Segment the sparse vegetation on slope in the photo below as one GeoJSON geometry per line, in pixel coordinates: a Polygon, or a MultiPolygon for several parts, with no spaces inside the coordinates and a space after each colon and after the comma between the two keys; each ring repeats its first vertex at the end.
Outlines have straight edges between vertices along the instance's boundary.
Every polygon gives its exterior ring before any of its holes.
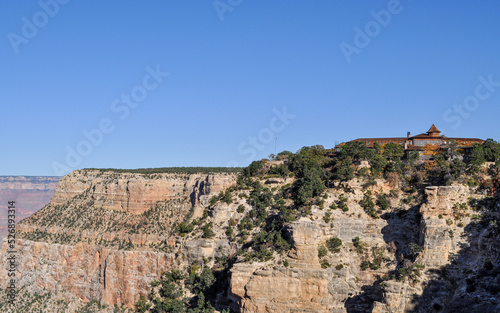
{"type": "Polygon", "coordinates": [[[91,171],[96,170],[102,172],[129,173],[146,174],[174,173],[185,174],[200,174],[223,173],[239,173],[244,169],[240,167],[166,167],[162,168],[151,168],[129,169],[100,168],[86,168],[81,171],[91,171]]]}
{"type": "MultiPolygon", "coordinates": [[[[436,225],[441,225],[440,236],[457,243],[464,236],[498,238],[500,221],[498,217],[500,178],[499,144],[490,140],[483,145],[476,145],[468,158],[463,159],[458,147],[453,142],[438,150],[427,149],[432,158],[420,161],[414,153],[405,155],[400,146],[392,144],[370,148],[358,143],[346,143],[336,154],[320,146],[304,147],[296,153],[284,152],[269,160],[256,161],[238,172],[236,184],[195,200],[184,195],[175,199],[156,202],[150,209],[138,214],[102,209],[98,204],[100,200],[91,196],[91,190],[86,191],[62,205],[48,207],[26,220],[33,229],[19,234],[21,238],[59,243],[75,244],[80,241],[122,249],[144,249],[126,238],[135,235],[158,235],[160,245],[148,249],[171,252],[174,264],[160,279],[152,283],[150,293],[136,303],[136,312],[213,312],[214,308],[227,310],[228,277],[233,263],[256,267],[263,271],[279,271],[279,275],[287,275],[289,270],[298,271],[308,262],[309,253],[314,259],[315,275],[328,277],[346,272],[356,275],[355,282],[366,294],[349,297],[345,303],[346,310],[354,312],[360,308],[372,308],[374,300],[383,303],[383,289],[391,284],[419,284],[430,271],[420,263],[425,248],[418,232],[422,222],[419,210],[426,202],[424,191],[426,186],[469,186],[472,195],[469,201],[461,197],[448,212],[436,214],[436,225]],[[215,252],[212,257],[193,260],[198,252],[185,253],[184,245],[194,239],[215,252]],[[297,224],[305,233],[303,243],[294,241],[297,224]],[[366,285],[368,277],[377,277],[372,286],[366,285]],[[56,233],[50,230],[58,227],[71,231],[56,233]],[[231,256],[227,257],[221,252],[224,245],[231,256]],[[108,241],[103,239],[102,234],[108,234],[108,241]],[[85,237],[81,233],[93,235],[85,237]]],[[[450,281],[446,284],[451,293],[457,291],[456,282],[467,285],[466,291],[471,294],[480,292],[491,294],[497,290],[498,256],[494,240],[487,239],[490,245],[479,263],[483,264],[479,272],[467,272],[462,280],[456,263],[439,274],[450,281]]],[[[164,172],[151,169],[134,170],[110,170],[109,183],[118,179],[122,173],[135,173],[159,180],[163,173],[179,173],[171,169],[164,172]]],[[[106,170],[99,170],[99,174],[107,178],[106,170]]],[[[252,275],[259,276],[257,269],[252,275]]]]}

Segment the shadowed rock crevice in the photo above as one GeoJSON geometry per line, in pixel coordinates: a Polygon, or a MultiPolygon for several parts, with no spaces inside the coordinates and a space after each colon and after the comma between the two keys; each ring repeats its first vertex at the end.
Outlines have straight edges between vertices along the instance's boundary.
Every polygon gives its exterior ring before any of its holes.
{"type": "Polygon", "coordinates": [[[361,288],[362,292],[361,294],[348,298],[345,303],[346,312],[351,313],[361,313],[372,312],[374,305],[375,301],[380,302],[384,302],[384,296],[383,291],[380,285],[381,280],[379,280],[371,286],[364,286],[361,288]]]}
{"type": "Polygon", "coordinates": [[[453,313],[490,312],[500,312],[500,234],[497,222],[499,218],[498,212],[485,212],[479,222],[472,222],[465,227],[467,234],[467,244],[463,245],[459,252],[452,256],[452,261],[438,270],[430,271],[434,278],[428,282],[421,296],[415,296],[411,301],[416,305],[412,313],[445,312],[453,313]]]}
{"type": "MultiPolygon", "coordinates": [[[[382,229],[383,238],[387,245],[387,250],[394,255],[394,263],[396,270],[391,271],[385,276],[396,278],[399,274],[398,269],[411,267],[418,255],[420,246],[419,237],[419,231],[421,216],[419,212],[420,206],[415,206],[408,210],[401,210],[383,214],[381,218],[387,221],[388,225],[382,229]]],[[[372,285],[366,285],[361,288],[362,293],[347,299],[345,303],[345,308],[348,313],[361,313],[373,311],[375,302],[386,303],[384,288],[383,290],[382,285],[384,280],[379,276],[372,285]]]]}

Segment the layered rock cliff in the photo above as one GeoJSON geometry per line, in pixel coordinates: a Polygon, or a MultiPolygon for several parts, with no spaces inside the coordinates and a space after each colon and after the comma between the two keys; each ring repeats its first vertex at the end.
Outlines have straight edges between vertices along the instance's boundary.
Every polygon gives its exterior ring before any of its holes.
{"type": "MultiPolygon", "coordinates": [[[[94,300],[108,306],[95,312],[111,312],[114,304],[129,312],[140,296],[151,294],[151,283],[163,272],[178,268],[195,274],[201,266],[217,270],[223,259],[230,259],[226,274],[219,276],[214,302],[219,309],[230,307],[235,312],[470,312],[500,310],[497,294],[500,289],[498,261],[500,257],[497,201],[466,185],[443,186],[404,191],[392,182],[380,178],[368,186],[358,178],[326,189],[318,201],[282,228],[285,244],[270,235],[279,209],[291,205],[290,200],[279,198],[289,190],[295,178],[255,179],[253,188],[246,186],[235,188],[237,174],[140,174],[92,171],[74,171],[62,179],[50,204],[19,225],[17,284],[29,294],[49,294],[65,303],[64,312],[73,312],[94,300]],[[387,195],[387,204],[374,213],[363,202],[378,199],[387,195]],[[270,204],[264,221],[258,222],[259,207],[263,203],[270,204]],[[272,250],[276,242],[288,248],[272,250]],[[259,236],[268,236],[257,245],[259,236]],[[177,226],[184,221],[184,230],[177,226]]],[[[4,269],[8,266],[7,244],[3,243],[1,259],[4,269]]],[[[0,273],[1,288],[7,287],[7,274],[5,270],[0,273]]]]}
{"type": "MultiPolygon", "coordinates": [[[[19,223],[17,228],[16,257],[16,288],[26,290],[32,294],[42,294],[47,291],[58,295],[58,300],[85,303],[94,300],[111,307],[116,304],[132,307],[141,295],[148,294],[151,282],[172,265],[181,246],[172,235],[177,224],[190,216],[199,215],[208,198],[234,184],[236,177],[234,173],[192,174],[142,174],[105,172],[97,170],[82,170],[73,172],[59,181],[52,201],[40,211],[19,223]]],[[[4,269],[8,268],[8,244],[4,241],[1,257],[4,269]]],[[[6,288],[9,281],[7,269],[0,272],[1,287],[6,288]]],[[[228,245],[212,243],[214,252],[232,248],[228,245]]],[[[195,247],[184,249],[195,257],[199,256],[195,247]]],[[[208,252],[203,255],[209,257],[208,252]]]]}
{"type": "Polygon", "coordinates": [[[19,224],[22,238],[64,244],[73,244],[84,242],[122,248],[126,247],[160,245],[170,237],[173,225],[183,220],[189,211],[199,214],[200,201],[206,203],[209,196],[220,192],[235,183],[235,175],[223,173],[217,174],[142,174],[107,172],[96,170],[84,170],[73,172],[60,181],[51,203],[45,208],[19,224]]]}
{"type": "Polygon", "coordinates": [[[94,200],[93,206],[105,209],[135,214],[140,214],[150,209],[152,205],[160,201],[180,198],[189,200],[193,206],[199,203],[202,196],[220,192],[234,183],[235,179],[234,174],[187,174],[167,173],[145,174],[106,172],[99,170],[78,170],[62,178],[57,187],[57,191],[51,201],[51,206],[64,205],[75,197],[83,198],[83,193],[88,198],[94,200]]]}
{"type": "MultiPolygon", "coordinates": [[[[389,252],[390,239],[384,234],[391,225],[386,220],[370,218],[358,204],[363,195],[361,188],[355,188],[347,196],[348,211],[321,209],[317,207],[312,210],[312,217],[299,219],[286,227],[294,248],[277,262],[247,264],[243,263],[233,265],[231,272],[231,289],[233,301],[237,302],[243,312],[347,312],[365,309],[365,300],[358,304],[356,297],[381,276],[395,268],[397,261],[394,253],[389,252]],[[342,243],[338,252],[328,252],[324,257],[319,258],[319,249],[332,237],[340,239],[342,243]],[[365,261],[372,261],[375,253],[384,259],[377,270],[361,270],[361,264],[365,261]],[[357,238],[361,238],[359,244],[355,244],[357,238]],[[287,268],[282,265],[286,260],[287,268]]],[[[324,206],[326,209],[345,192],[338,190],[329,190],[324,206]]],[[[382,295],[370,294],[373,298],[367,306],[372,306],[375,299],[382,299],[382,295]]],[[[405,228],[405,223],[401,222],[398,227],[405,228]]],[[[356,187],[356,182],[351,182],[351,186],[356,187]]],[[[414,221],[406,221],[413,225],[414,221]]]]}
{"type": "MultiPolygon", "coordinates": [[[[500,310],[499,299],[490,291],[473,289],[478,294],[472,295],[466,291],[467,281],[463,273],[486,275],[483,264],[489,264],[489,280],[495,280],[495,286],[500,286],[494,270],[498,271],[498,247],[494,238],[486,239],[483,232],[496,232],[491,227],[473,235],[471,221],[478,216],[473,209],[465,205],[469,199],[482,198],[466,186],[427,187],[421,204],[405,206],[382,215],[381,219],[372,219],[363,212],[357,203],[360,198],[356,191],[350,196],[348,214],[338,211],[332,211],[332,223],[316,220],[326,215],[320,209],[312,212],[313,219],[305,218],[290,224],[289,230],[294,250],[284,257],[287,267],[283,267],[280,262],[255,263],[239,263],[234,265],[231,271],[231,298],[243,312],[441,312],[480,312],[482,307],[491,312],[500,310]],[[338,251],[318,259],[318,249],[331,236],[342,239],[342,245],[338,251]],[[361,238],[362,246],[356,244],[356,237],[361,238]],[[471,303],[464,305],[464,296],[471,303]],[[328,264],[322,269],[319,264],[328,264]],[[451,311],[446,307],[455,307],[451,311]]],[[[334,199],[339,195],[334,192],[330,196],[334,199]]]]}
{"type": "MultiPolygon", "coordinates": [[[[20,240],[17,247],[19,257],[17,270],[19,278],[17,281],[18,287],[27,286],[32,292],[40,292],[44,290],[55,292],[65,292],[73,295],[84,302],[88,302],[94,299],[100,299],[103,304],[133,304],[138,298],[138,293],[144,293],[149,287],[149,283],[158,277],[160,273],[171,266],[175,258],[173,254],[160,253],[149,251],[131,251],[108,249],[101,246],[91,245],[81,243],[74,246],[68,245],[51,244],[20,240]]],[[[5,244],[2,249],[2,256],[7,255],[5,244]]],[[[5,274],[1,276],[2,282],[6,280],[5,274]]]]}

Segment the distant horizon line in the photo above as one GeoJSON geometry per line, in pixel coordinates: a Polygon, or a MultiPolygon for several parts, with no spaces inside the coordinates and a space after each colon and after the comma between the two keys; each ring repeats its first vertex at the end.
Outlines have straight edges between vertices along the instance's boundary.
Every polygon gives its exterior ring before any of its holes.
{"type": "MultiPolygon", "coordinates": [[[[48,175],[0,175],[0,178],[9,177],[17,177],[34,178],[38,177],[57,178],[61,178],[75,171],[90,170],[106,171],[127,172],[131,172],[131,173],[148,170],[163,170],[167,173],[173,170],[191,170],[195,169],[210,170],[214,170],[218,169],[223,170],[233,170],[238,171],[243,169],[246,167],[238,167],[216,166],[171,166],[169,167],[151,167],[129,168],[86,168],[76,169],[67,174],[63,175],[64,176],[48,175]]],[[[231,171],[224,171],[227,172],[233,172],[231,171]]],[[[156,173],[162,173],[161,171],[156,173]]]]}

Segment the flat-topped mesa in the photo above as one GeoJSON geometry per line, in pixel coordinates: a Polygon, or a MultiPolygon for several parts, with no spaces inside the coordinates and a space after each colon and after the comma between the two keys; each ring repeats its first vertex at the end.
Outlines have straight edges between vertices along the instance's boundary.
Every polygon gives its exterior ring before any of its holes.
{"type": "Polygon", "coordinates": [[[123,173],[118,173],[111,171],[89,170],[76,170],[61,179],[57,186],[55,194],[50,205],[62,205],[76,196],[85,195],[85,198],[94,200],[94,206],[117,211],[121,211],[134,214],[140,214],[148,210],[155,202],[179,198],[188,198],[195,206],[200,200],[200,196],[222,191],[235,183],[236,174],[232,173],[196,174],[159,173],[155,174],[123,173]]]}
{"type": "MultiPolygon", "coordinates": [[[[50,204],[17,225],[17,248],[19,252],[16,280],[18,288],[24,288],[31,293],[62,291],[61,300],[70,301],[75,298],[83,303],[97,299],[106,305],[123,304],[130,309],[138,300],[140,295],[146,296],[150,290],[151,281],[159,278],[160,274],[170,268],[177,256],[171,251],[180,244],[172,237],[176,225],[190,214],[201,213],[211,197],[236,183],[237,173],[208,171],[176,173],[136,173],[108,170],[77,170],[62,178],[57,185],[55,193],[50,204]]],[[[188,246],[186,255],[204,252],[227,251],[234,248],[225,241],[220,242],[211,241],[188,246]]],[[[8,264],[7,241],[4,241],[0,255],[0,260],[4,266],[8,264]]],[[[0,288],[6,288],[8,279],[6,270],[0,273],[0,288]]]]}
{"type": "Polygon", "coordinates": [[[53,177],[31,176],[0,176],[0,190],[6,191],[7,190],[24,190],[51,191],[55,189],[56,185],[60,178],[61,177],[53,177]]]}

